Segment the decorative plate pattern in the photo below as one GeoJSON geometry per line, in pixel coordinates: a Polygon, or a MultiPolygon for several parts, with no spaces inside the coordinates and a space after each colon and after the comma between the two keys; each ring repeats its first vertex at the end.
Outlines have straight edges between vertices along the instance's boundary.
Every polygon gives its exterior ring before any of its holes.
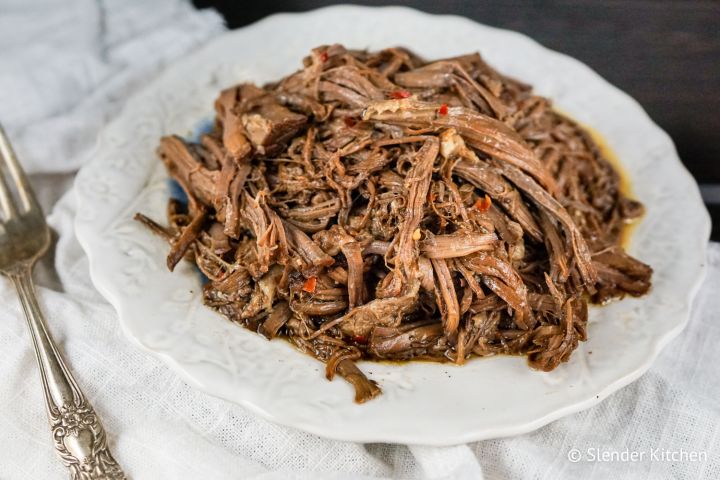
{"type": "Polygon", "coordinates": [[[691,302],[702,280],[710,222],[695,183],[680,162],[670,138],[652,122],[637,103],[576,60],[547,49],[521,34],[484,26],[459,17],[429,15],[401,7],[373,8],[337,6],[300,14],[275,15],[243,29],[227,33],[171,67],[126,104],[122,114],[103,131],[90,162],[78,175],[75,185],[78,202],[77,235],[89,257],[94,284],[117,309],[123,330],[198,388],[241,405],[273,421],[332,438],[350,441],[446,445],[528,432],[565,415],[590,407],[644,373],[662,348],[682,330],[688,320],[691,302]],[[601,134],[622,162],[632,182],[634,193],[647,207],[647,214],[633,234],[630,252],[655,268],[651,294],[590,310],[589,340],[574,353],[570,362],[547,374],[529,369],[523,358],[499,357],[472,361],[462,367],[421,362],[404,365],[376,363],[361,365],[384,389],[384,395],[364,405],[354,405],[351,387],[342,381],[326,382],[322,365],[280,340],[272,342],[229,322],[201,304],[200,280],[190,265],[181,264],[173,275],[164,267],[168,246],[131,219],[137,210],[162,220],[168,193],[165,172],[153,152],[162,134],[190,132],[199,120],[212,114],[212,103],[219,89],[241,81],[265,82],[295,70],[311,47],[337,42],[360,49],[404,45],[431,59],[477,51],[502,72],[531,83],[538,93],[552,98],[560,109],[601,134]]]}

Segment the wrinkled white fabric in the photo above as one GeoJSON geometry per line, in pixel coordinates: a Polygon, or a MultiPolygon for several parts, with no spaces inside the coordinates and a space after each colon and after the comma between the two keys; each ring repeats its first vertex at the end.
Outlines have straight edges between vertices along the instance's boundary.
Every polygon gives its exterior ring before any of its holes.
{"type": "MultiPolygon", "coordinates": [[[[590,410],[564,418],[531,434],[446,448],[335,442],[269,423],[232,404],[195,391],[170,370],[127,339],[119,329],[115,312],[90,283],[87,260],[75,237],[72,224],[76,208],[70,185],[74,173],[85,161],[99,130],[122,106],[126,98],[148,81],[162,66],[223,31],[221,19],[214,11],[196,11],[187,2],[124,0],[97,2],[89,0],[43,1],[0,1],[0,116],[32,178],[55,233],[54,254],[46,256],[36,271],[40,299],[52,332],[87,395],[103,419],[115,456],[133,479],[369,479],[392,478],[456,479],[495,479],[720,478],[720,383],[717,375],[720,356],[720,244],[710,244],[708,275],[687,330],[667,347],[648,374],[590,410]],[[589,448],[611,451],[646,451],[645,462],[569,462],[567,453],[575,447],[586,456],[589,448]],[[706,461],[663,461],[647,458],[652,448],[705,452],[706,461]]],[[[35,358],[14,291],[5,279],[0,279],[0,479],[65,479],[65,473],[52,448],[35,358]]]]}

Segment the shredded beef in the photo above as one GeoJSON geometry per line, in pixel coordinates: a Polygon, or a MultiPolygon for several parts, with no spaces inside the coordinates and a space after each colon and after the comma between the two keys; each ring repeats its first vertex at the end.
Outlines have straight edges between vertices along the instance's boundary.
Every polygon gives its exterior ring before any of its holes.
{"type": "Polygon", "coordinates": [[[338,374],[355,387],[355,401],[365,402],[382,392],[354,363],[359,359],[448,360],[461,364],[471,357],[501,354],[525,355],[533,368],[548,371],[567,361],[579,342],[586,340],[587,305],[647,293],[653,269],[625,253],[621,244],[623,226],[642,217],[643,205],[623,194],[619,176],[583,127],[551,108],[550,101],[533,94],[531,88],[492,69],[476,54],[429,62],[404,49],[392,48],[377,52],[355,51],[334,44],[313,49],[298,72],[262,87],[246,83],[222,91],[215,104],[215,128],[194,144],[175,135],[161,138],[158,155],[187,195],[187,204],[170,200],[167,228],[138,213],[137,218],[171,243],[167,263],[171,271],[182,258],[195,262],[209,280],[203,291],[206,305],[269,338],[287,338],[300,349],[325,363],[328,380],[338,374]]]}

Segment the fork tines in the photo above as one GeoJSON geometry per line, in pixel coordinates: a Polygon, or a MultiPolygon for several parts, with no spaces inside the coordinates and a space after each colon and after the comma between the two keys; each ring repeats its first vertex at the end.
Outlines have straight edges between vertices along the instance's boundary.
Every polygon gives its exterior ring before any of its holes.
{"type": "Polygon", "coordinates": [[[0,126],[0,219],[8,220],[18,215],[19,212],[29,211],[36,207],[37,203],[27,178],[17,159],[17,158],[1,125],[0,126]]]}

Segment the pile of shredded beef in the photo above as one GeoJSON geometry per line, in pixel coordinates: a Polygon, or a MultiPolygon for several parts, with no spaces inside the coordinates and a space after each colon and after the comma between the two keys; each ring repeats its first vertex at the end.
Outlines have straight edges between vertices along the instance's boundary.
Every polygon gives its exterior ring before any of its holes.
{"type": "Polygon", "coordinates": [[[204,289],[204,302],[232,320],[269,338],[284,337],[325,364],[328,380],[338,374],[354,386],[358,403],[377,396],[381,390],[354,363],[359,359],[446,360],[461,364],[471,357],[501,354],[526,355],[531,367],[549,372],[567,359],[586,335],[588,303],[648,292],[652,268],[627,255],[619,243],[623,227],[643,214],[643,206],[621,194],[619,177],[587,133],[573,121],[553,110],[548,99],[533,95],[530,87],[496,72],[476,54],[428,62],[401,47],[376,52],[354,51],[334,44],[313,49],[298,72],[264,87],[244,83],[221,92],[215,104],[216,118],[213,130],[194,144],[174,135],[162,138],[157,153],[187,195],[187,203],[169,200],[167,228],[140,214],[136,217],[171,243],[167,264],[171,271],[182,258],[193,261],[209,280],[204,289]]]}

